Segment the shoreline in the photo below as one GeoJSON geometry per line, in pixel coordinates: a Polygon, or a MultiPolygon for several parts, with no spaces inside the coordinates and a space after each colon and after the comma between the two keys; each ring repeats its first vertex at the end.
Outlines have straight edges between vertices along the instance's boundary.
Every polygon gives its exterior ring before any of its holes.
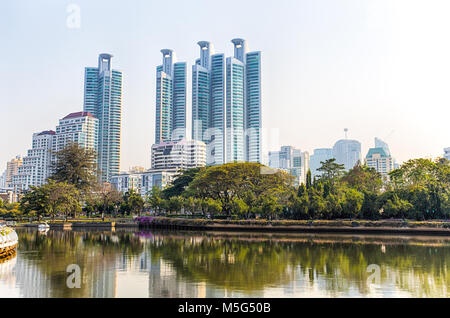
{"type": "Polygon", "coordinates": [[[424,221],[420,222],[412,221],[364,221],[360,220],[356,221],[326,221],[322,220],[312,221],[276,221],[254,220],[216,220],[155,217],[151,222],[139,224],[139,228],[149,229],[153,228],[195,231],[254,232],[283,233],[320,233],[365,234],[372,234],[417,235],[439,235],[450,236],[450,222],[442,221],[424,221]]]}
{"type": "MultiPolygon", "coordinates": [[[[275,220],[271,221],[263,220],[243,220],[203,219],[193,219],[166,217],[152,217],[150,222],[125,222],[103,221],[86,222],[74,220],[67,222],[54,222],[48,223],[51,229],[66,230],[90,228],[95,229],[113,230],[118,229],[160,229],[194,231],[250,232],[273,233],[321,233],[348,234],[411,235],[431,235],[450,236],[450,221],[433,221],[379,220],[375,221],[363,220],[275,220]]],[[[29,223],[27,224],[18,224],[15,228],[37,228],[38,223],[29,223]]]]}

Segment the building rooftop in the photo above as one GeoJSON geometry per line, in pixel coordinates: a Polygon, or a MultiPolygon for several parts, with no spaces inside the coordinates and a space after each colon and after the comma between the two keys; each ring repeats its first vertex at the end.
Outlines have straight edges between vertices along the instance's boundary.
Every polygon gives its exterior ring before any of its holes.
{"type": "Polygon", "coordinates": [[[83,117],[89,116],[90,117],[94,117],[91,113],[87,112],[83,112],[83,111],[81,112],[77,112],[71,113],[63,118],[63,120],[72,118],[83,117]]]}
{"type": "Polygon", "coordinates": [[[48,131],[43,131],[37,134],[38,136],[45,135],[54,135],[56,134],[55,131],[51,130],[46,130],[48,131]]]}
{"type": "Polygon", "coordinates": [[[370,148],[368,154],[367,153],[366,158],[370,158],[371,157],[375,154],[380,154],[382,158],[383,157],[389,157],[386,153],[384,149],[380,147],[376,147],[378,148],[370,148]]]}

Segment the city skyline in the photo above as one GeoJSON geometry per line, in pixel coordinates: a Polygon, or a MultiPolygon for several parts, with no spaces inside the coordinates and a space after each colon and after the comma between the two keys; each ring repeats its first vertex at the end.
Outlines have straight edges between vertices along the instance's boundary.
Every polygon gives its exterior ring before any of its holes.
{"type": "MultiPolygon", "coordinates": [[[[185,20],[187,28],[193,29],[182,40],[171,27],[164,35],[147,34],[153,24],[145,23],[139,9],[148,8],[144,3],[124,9],[125,18],[138,17],[130,27],[139,31],[126,42],[122,40],[123,34],[129,34],[130,28],[120,23],[123,32],[114,27],[99,41],[99,24],[91,19],[102,5],[79,1],[82,21],[80,29],[71,29],[66,26],[66,5],[52,6],[47,12],[30,2],[23,4],[6,4],[6,11],[17,18],[31,18],[24,25],[5,19],[10,28],[3,27],[1,32],[6,32],[6,46],[13,49],[3,52],[6,74],[0,83],[6,98],[1,110],[17,120],[7,120],[0,129],[7,137],[14,130],[14,137],[2,141],[1,162],[6,162],[17,155],[25,155],[31,134],[52,127],[55,119],[83,108],[82,78],[83,68],[92,64],[92,57],[104,51],[114,54],[115,67],[125,72],[124,110],[121,171],[135,165],[150,166],[149,153],[154,137],[154,67],[160,60],[160,47],[172,47],[189,65],[194,63],[198,50],[193,43],[204,38],[222,46],[217,49],[229,56],[233,55],[228,40],[238,36],[248,39],[253,47],[264,52],[264,74],[263,135],[268,136],[271,129],[279,129],[279,145],[264,140],[263,155],[284,145],[291,145],[312,153],[314,149],[331,147],[336,140],[342,139],[344,126],[349,128],[349,139],[357,139],[362,145],[361,153],[365,155],[372,144],[373,137],[378,136],[387,142],[399,163],[411,158],[443,156],[443,148],[448,147],[449,133],[446,125],[448,98],[444,93],[447,82],[442,75],[450,66],[443,58],[450,49],[437,41],[443,17],[438,12],[446,3],[441,2],[427,8],[422,14],[426,19],[433,11],[436,22],[429,22],[419,34],[420,40],[435,47],[434,59],[438,62],[429,61],[427,51],[408,51],[406,62],[387,71],[389,57],[397,61],[400,55],[391,53],[400,47],[378,47],[386,41],[394,45],[384,32],[388,28],[384,23],[393,23],[403,5],[391,5],[382,1],[376,5],[364,1],[358,9],[333,4],[322,13],[320,5],[299,1],[298,11],[286,12],[289,17],[302,17],[306,11],[317,20],[304,24],[288,18],[281,21],[280,8],[267,4],[258,9],[259,15],[271,13],[276,22],[271,32],[263,23],[258,32],[235,19],[228,29],[220,26],[221,18],[207,31],[201,30],[195,19],[201,12],[185,20]],[[368,21],[368,25],[356,19],[343,20],[353,10],[362,10],[367,13],[369,8],[378,10],[368,21]],[[35,47],[35,54],[24,56],[19,49],[24,43],[13,38],[13,34],[34,47],[38,41],[43,40],[42,47],[35,47]],[[350,32],[336,32],[337,39],[333,41],[321,31],[332,33],[331,22],[350,32]],[[31,31],[29,27],[35,21],[31,13],[47,17],[31,31]],[[282,31],[277,46],[265,40],[282,31]],[[419,67],[417,74],[411,73],[406,66],[414,61],[419,67]],[[28,94],[17,94],[17,87],[27,87],[28,94]],[[315,23],[331,17],[331,21],[321,27],[315,23]],[[439,71],[425,63],[440,63],[439,71]],[[375,36],[370,43],[362,38],[366,36],[375,36]],[[352,57],[354,66],[345,62],[352,57]],[[49,52],[46,44],[56,49],[49,52]],[[60,40],[57,46],[49,41],[60,40]],[[369,66],[371,61],[376,62],[374,68],[369,66]],[[360,26],[358,33],[351,31],[360,26]],[[111,38],[115,35],[119,36],[116,41],[111,38]],[[315,58],[313,54],[323,52],[315,58]],[[282,62],[279,55],[283,52],[282,62]]],[[[412,48],[412,33],[404,26],[396,23],[392,26],[396,37],[403,37],[407,48],[412,48]]],[[[418,32],[412,25],[413,17],[420,12],[421,7],[414,0],[401,20],[418,32]]],[[[113,3],[109,13],[116,17],[122,7],[113,3]]],[[[245,3],[241,9],[247,14],[252,5],[245,3]]],[[[175,14],[180,15],[182,10],[178,7],[175,14]]]]}

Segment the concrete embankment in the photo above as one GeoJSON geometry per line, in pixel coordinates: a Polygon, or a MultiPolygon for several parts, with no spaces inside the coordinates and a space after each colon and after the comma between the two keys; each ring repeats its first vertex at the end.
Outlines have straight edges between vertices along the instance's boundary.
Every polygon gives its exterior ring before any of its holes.
{"type": "MultiPolygon", "coordinates": [[[[69,230],[76,228],[86,228],[107,229],[130,228],[138,228],[138,223],[134,222],[109,222],[105,221],[105,222],[100,221],[96,222],[84,222],[82,221],[78,222],[49,222],[50,229],[69,230]]],[[[30,223],[28,224],[21,224],[16,227],[37,228],[39,223],[30,223]]]]}
{"type": "Polygon", "coordinates": [[[450,235],[450,222],[442,221],[419,222],[407,221],[311,221],[266,221],[262,220],[250,221],[216,220],[188,219],[156,217],[149,222],[139,224],[140,228],[154,228],[184,230],[207,231],[235,231],[246,232],[250,231],[259,232],[285,232],[308,233],[335,233],[358,234],[388,234],[411,235],[450,235]]]}

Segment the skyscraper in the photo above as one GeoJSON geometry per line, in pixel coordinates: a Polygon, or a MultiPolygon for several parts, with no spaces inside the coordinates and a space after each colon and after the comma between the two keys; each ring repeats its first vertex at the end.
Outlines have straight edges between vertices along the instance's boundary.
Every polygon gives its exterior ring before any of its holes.
{"type": "Polygon", "coordinates": [[[261,52],[251,52],[246,54],[246,116],[245,114],[246,122],[246,153],[247,155],[246,160],[250,162],[262,162],[261,154],[262,150],[261,145],[262,114],[261,101],[261,52]]]}
{"type": "Polygon", "coordinates": [[[207,165],[223,164],[227,162],[242,161],[261,162],[261,52],[253,52],[247,53],[247,45],[244,39],[233,39],[234,51],[234,57],[225,58],[224,54],[216,54],[211,43],[206,41],[197,42],[200,47],[200,57],[193,66],[192,83],[192,139],[204,141],[207,145],[207,165]]]}
{"type": "Polygon", "coordinates": [[[269,151],[269,167],[277,169],[281,169],[286,171],[295,177],[294,182],[297,185],[301,184],[306,182],[306,175],[309,169],[309,161],[310,161],[308,152],[304,152],[291,146],[282,146],[279,151],[269,151]]]}
{"type": "Polygon", "coordinates": [[[312,177],[318,176],[322,173],[316,169],[318,169],[322,166],[321,162],[325,162],[325,161],[333,158],[333,149],[329,148],[320,148],[318,149],[314,149],[313,155],[310,156],[310,168],[312,177]]]}
{"type": "Polygon", "coordinates": [[[449,161],[450,159],[450,147],[446,147],[448,148],[444,148],[444,158],[448,159],[449,161]]]}
{"type": "Polygon", "coordinates": [[[244,77],[245,71],[245,66],[243,62],[233,57],[228,57],[226,66],[227,68],[226,75],[227,73],[226,112],[226,162],[240,162],[245,161],[246,156],[245,149],[244,136],[245,122],[244,118],[245,92],[245,81],[244,77]]]}
{"type": "Polygon", "coordinates": [[[354,140],[343,139],[336,142],[333,148],[333,156],[338,164],[343,164],[346,171],[347,170],[352,169],[357,163],[359,160],[361,163],[361,142],[354,140]]]}
{"type": "Polygon", "coordinates": [[[169,49],[162,49],[163,61],[162,65],[157,66],[156,75],[156,100],[155,143],[157,143],[174,140],[180,140],[184,138],[186,134],[186,73],[187,71],[185,62],[176,62],[176,56],[174,51],[169,49]]]}
{"type": "Polygon", "coordinates": [[[100,174],[100,181],[105,182],[110,180],[111,176],[119,173],[120,166],[121,136],[122,86],[123,88],[123,76],[122,72],[112,68],[111,60],[113,56],[105,53],[99,55],[98,63],[98,67],[85,67],[84,111],[90,113],[98,119],[99,123],[97,153],[98,151],[98,167],[100,174]]]}
{"type": "Polygon", "coordinates": [[[376,137],[375,138],[375,148],[383,148],[385,153],[387,156],[391,156],[390,150],[388,144],[382,140],[376,137]]]}

